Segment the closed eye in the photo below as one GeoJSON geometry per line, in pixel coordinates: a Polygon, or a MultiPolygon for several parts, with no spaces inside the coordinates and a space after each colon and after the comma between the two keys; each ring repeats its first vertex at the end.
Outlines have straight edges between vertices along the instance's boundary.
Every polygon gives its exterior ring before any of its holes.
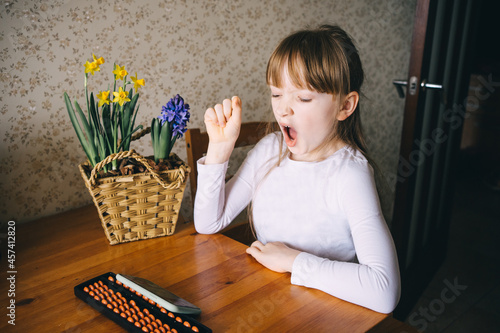
{"type": "Polygon", "coordinates": [[[312,99],[299,98],[300,101],[306,103],[311,102],[312,99]]]}

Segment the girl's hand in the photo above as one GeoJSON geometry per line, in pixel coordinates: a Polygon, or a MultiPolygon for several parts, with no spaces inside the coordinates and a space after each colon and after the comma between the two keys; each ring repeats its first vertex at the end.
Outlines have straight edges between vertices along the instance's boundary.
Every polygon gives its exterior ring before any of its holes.
{"type": "Polygon", "coordinates": [[[254,241],[246,251],[247,253],[251,255],[260,263],[269,269],[280,273],[287,272],[291,272],[294,260],[300,252],[300,251],[292,249],[280,242],[270,242],[265,245],[259,241],[254,241]]]}
{"type": "Polygon", "coordinates": [[[241,122],[241,99],[235,95],[231,100],[225,99],[222,104],[217,104],[214,108],[210,108],[206,110],[204,118],[205,125],[209,136],[209,145],[205,162],[205,164],[223,163],[229,159],[240,132],[241,122]]]}

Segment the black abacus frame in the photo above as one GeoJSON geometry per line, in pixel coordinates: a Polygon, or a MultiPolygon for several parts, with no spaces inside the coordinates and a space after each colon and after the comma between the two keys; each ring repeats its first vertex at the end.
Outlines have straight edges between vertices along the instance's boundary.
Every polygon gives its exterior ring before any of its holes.
{"type": "Polygon", "coordinates": [[[189,322],[192,326],[196,326],[200,333],[210,333],[213,331],[190,316],[169,311],[175,315],[175,318],[169,317],[167,313],[162,313],[156,304],[152,304],[137,295],[116,282],[116,274],[112,272],[108,272],[84,282],[74,287],[74,292],[76,296],[113,321],[129,332],[143,333],[142,329],[136,326],[110,309],[99,301],[95,300],[89,293],[84,291],[84,288],[94,284],[96,282],[101,281],[116,293],[119,292],[129,301],[133,299],[141,310],[146,308],[156,318],[167,324],[172,328],[174,328],[180,333],[190,333],[195,332],[189,327],[183,326],[185,321],[189,322]],[[182,322],[176,320],[177,316],[181,318],[182,322]],[[113,281],[108,280],[111,275],[113,281]]]}

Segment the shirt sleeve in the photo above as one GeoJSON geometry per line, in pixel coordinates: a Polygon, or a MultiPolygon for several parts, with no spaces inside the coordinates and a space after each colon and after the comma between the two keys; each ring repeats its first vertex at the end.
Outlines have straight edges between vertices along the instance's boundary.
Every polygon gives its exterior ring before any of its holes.
{"type": "Polygon", "coordinates": [[[264,145],[259,142],[249,153],[235,175],[225,184],[225,179],[228,163],[205,165],[205,156],[198,161],[198,179],[197,192],[195,197],[194,212],[194,222],[196,230],[200,233],[209,234],[217,233],[229,225],[248,205],[252,198],[253,189],[255,178],[255,163],[261,158],[257,156],[262,149],[258,149],[264,145]]]}
{"type": "Polygon", "coordinates": [[[272,162],[272,158],[276,153],[276,135],[269,134],[258,142],[249,152],[235,175],[226,184],[224,180],[229,163],[205,165],[205,156],[197,161],[198,173],[197,192],[195,197],[194,212],[194,222],[196,230],[200,233],[209,234],[217,233],[229,225],[248,205],[252,199],[255,184],[257,184],[262,177],[262,170],[266,170],[272,162]]]}
{"type": "Polygon", "coordinates": [[[367,164],[359,163],[350,163],[348,170],[343,173],[342,182],[339,187],[338,194],[340,205],[344,210],[348,220],[358,261],[357,263],[336,261],[318,257],[314,255],[302,252],[296,258],[293,264],[291,282],[293,284],[319,289],[341,299],[360,305],[381,313],[389,313],[393,311],[399,301],[400,293],[400,280],[398,262],[395,248],[391,235],[381,212],[372,169],[367,164]]]}

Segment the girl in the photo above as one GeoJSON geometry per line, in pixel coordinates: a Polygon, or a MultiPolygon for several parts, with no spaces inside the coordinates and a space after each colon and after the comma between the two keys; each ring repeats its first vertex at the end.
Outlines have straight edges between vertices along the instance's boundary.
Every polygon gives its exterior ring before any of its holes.
{"type": "Polygon", "coordinates": [[[216,233],[224,228],[251,202],[252,223],[258,239],[246,251],[261,264],[276,272],[291,272],[291,283],[318,289],[345,300],[384,313],[393,312],[400,295],[400,280],[396,253],[390,233],[381,212],[373,174],[362,135],[359,108],[360,91],[364,76],[358,52],[348,35],[339,27],[325,25],[313,30],[299,31],[284,39],[272,54],[267,67],[267,83],[270,87],[273,113],[281,131],[267,135],[250,152],[235,176],[226,185],[224,180],[229,158],[239,133],[241,121],[241,100],[236,96],[207,110],[204,119],[209,137],[208,155],[198,161],[198,189],[196,195],[194,213],[195,227],[199,233],[216,233]]]}

